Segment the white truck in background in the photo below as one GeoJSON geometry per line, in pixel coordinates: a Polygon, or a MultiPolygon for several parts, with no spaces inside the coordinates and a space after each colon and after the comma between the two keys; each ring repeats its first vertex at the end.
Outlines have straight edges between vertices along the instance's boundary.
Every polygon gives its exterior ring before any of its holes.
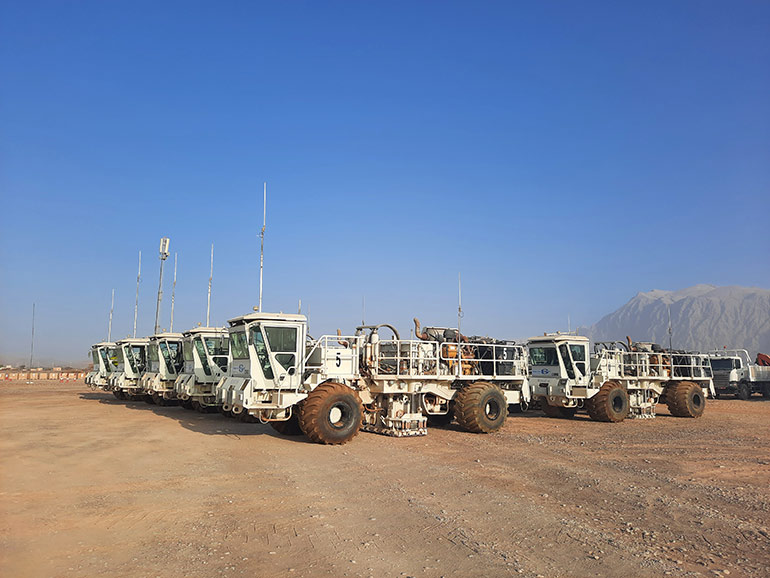
{"type": "MultiPolygon", "coordinates": [[[[770,365],[763,365],[752,361],[747,349],[735,349],[731,350],[718,350],[708,353],[713,374],[713,380],[717,395],[724,394],[733,394],[737,399],[748,400],[755,393],[760,393],[766,398],[770,398],[770,365]]],[[[765,361],[768,357],[760,353],[757,357],[757,361],[765,361]]]]}

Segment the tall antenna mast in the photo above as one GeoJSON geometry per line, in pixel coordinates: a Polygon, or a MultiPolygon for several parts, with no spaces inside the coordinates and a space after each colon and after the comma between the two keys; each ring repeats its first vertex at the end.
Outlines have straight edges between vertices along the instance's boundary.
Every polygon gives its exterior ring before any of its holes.
{"type": "Polygon", "coordinates": [[[463,316],[462,307],[462,303],[461,280],[461,275],[458,271],[458,343],[460,339],[459,335],[461,334],[461,320],[463,316]]]}
{"type": "Polygon", "coordinates": [[[31,348],[30,359],[29,363],[28,370],[32,369],[33,360],[34,346],[35,322],[35,304],[33,301],[32,316],[32,321],[31,344],[31,348]]]}
{"type": "Polygon", "coordinates": [[[260,233],[261,244],[260,257],[260,268],[259,291],[259,301],[258,308],[261,313],[262,311],[263,278],[263,267],[264,245],[264,239],[266,227],[266,182],[264,183],[263,204],[263,226],[260,233]]]}
{"type": "Polygon", "coordinates": [[[366,312],[365,305],[365,296],[362,296],[362,326],[365,325],[365,310],[366,312]]]}
{"type": "Polygon", "coordinates": [[[112,292],[112,294],[110,311],[108,329],[108,336],[107,341],[110,342],[111,340],[111,333],[113,313],[114,305],[114,300],[115,290],[113,287],[112,292]]]}
{"type": "Polygon", "coordinates": [[[213,265],[214,249],[214,245],[212,242],[211,249],[211,257],[210,276],[208,286],[207,308],[206,321],[206,326],[209,327],[210,325],[210,305],[211,291],[213,276],[213,265]]]}
{"type": "Polygon", "coordinates": [[[165,261],[169,255],[169,251],[170,239],[166,237],[162,237],[160,241],[160,246],[159,250],[160,256],[160,264],[159,285],[156,309],[154,333],[157,334],[159,331],[159,317],[162,294],[163,270],[165,261]]]}
{"type": "Polygon", "coordinates": [[[667,304],[668,316],[668,323],[669,345],[669,350],[673,350],[672,343],[672,326],[671,317],[670,306],[671,305],[667,304]]]}
{"type": "Polygon", "coordinates": [[[177,254],[175,251],[175,255],[174,274],[172,287],[171,308],[170,332],[173,332],[174,310],[175,296],[175,289],[177,273],[177,254]]]}
{"type": "Polygon", "coordinates": [[[141,249],[139,252],[139,263],[137,279],[136,296],[134,317],[133,332],[133,337],[136,338],[137,323],[138,307],[138,303],[139,287],[141,275],[141,249]]]}

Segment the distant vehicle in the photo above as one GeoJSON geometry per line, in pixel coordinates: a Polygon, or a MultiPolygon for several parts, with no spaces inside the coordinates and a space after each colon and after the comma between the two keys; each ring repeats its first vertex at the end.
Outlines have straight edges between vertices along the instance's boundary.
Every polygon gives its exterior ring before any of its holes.
{"type": "MultiPolygon", "coordinates": [[[[760,393],[766,398],[770,398],[770,366],[752,362],[748,351],[744,349],[734,349],[732,350],[719,350],[708,353],[712,369],[714,384],[717,394],[733,394],[737,399],[748,400],[755,393],[760,393]]],[[[758,360],[766,356],[758,354],[758,360]]]]}
{"type": "Polygon", "coordinates": [[[665,402],[673,416],[698,418],[704,412],[707,395],[714,395],[710,365],[707,355],[680,351],[667,351],[655,344],[638,342],[603,342],[594,344],[594,353],[588,354],[589,341],[587,337],[570,334],[552,333],[529,339],[530,385],[533,399],[540,402],[541,409],[550,417],[572,418],[579,408],[585,408],[593,421],[618,422],[628,418],[654,418],[658,402],[665,402]]]}
{"type": "Polygon", "coordinates": [[[85,379],[85,383],[93,389],[105,389],[112,374],[116,371],[117,363],[117,356],[115,343],[109,342],[100,342],[92,346],[90,353],[92,357],[93,365],[93,370],[86,375],[85,379]]]}

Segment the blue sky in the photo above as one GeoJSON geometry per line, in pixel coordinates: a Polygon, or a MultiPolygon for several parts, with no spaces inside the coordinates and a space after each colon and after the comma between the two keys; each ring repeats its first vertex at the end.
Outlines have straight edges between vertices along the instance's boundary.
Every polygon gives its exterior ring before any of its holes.
{"type": "MultiPolygon", "coordinates": [[[[364,296],[367,322],[392,322],[407,332],[412,315],[439,326],[456,323],[458,271],[463,275],[464,327],[468,332],[515,338],[574,325],[590,325],[642,290],[681,288],[699,283],[769,287],[767,210],[770,182],[770,3],[697,1],[681,2],[3,2],[0,14],[0,196],[0,357],[29,356],[31,303],[37,303],[36,358],[81,361],[90,344],[106,337],[110,292],[117,289],[112,337],[126,336],[132,329],[137,253],[144,252],[138,333],[152,332],[158,279],[157,240],[166,235],[179,258],[174,327],[182,330],[205,320],[210,243],[215,243],[212,324],[248,312],[257,302],[262,182],[268,181],[268,224],[265,261],[265,310],[296,311],[298,298],[309,309],[312,334],[351,329],[360,321],[364,296]]],[[[167,262],[162,316],[168,328],[173,264],[167,262]]]]}

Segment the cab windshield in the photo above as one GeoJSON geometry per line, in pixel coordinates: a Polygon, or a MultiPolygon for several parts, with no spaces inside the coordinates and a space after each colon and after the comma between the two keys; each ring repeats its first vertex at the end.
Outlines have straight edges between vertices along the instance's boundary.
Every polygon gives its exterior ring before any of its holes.
{"type": "Polygon", "coordinates": [[[248,349],[245,331],[237,331],[230,333],[230,346],[233,359],[248,359],[248,349]]]}
{"type": "Polygon", "coordinates": [[[254,326],[251,330],[251,334],[252,342],[255,348],[257,356],[265,378],[269,380],[274,379],[274,376],[270,359],[261,329],[259,326],[254,326]]]}
{"type": "Polygon", "coordinates": [[[183,343],[183,355],[185,361],[193,361],[193,348],[191,340],[185,340],[183,343]]]}
{"type": "Polygon", "coordinates": [[[731,358],[721,359],[713,359],[713,357],[710,361],[712,370],[717,371],[729,371],[735,368],[733,363],[738,361],[731,358]]]}
{"type": "Polygon", "coordinates": [[[110,359],[109,359],[107,350],[105,348],[101,348],[99,351],[101,357],[106,371],[109,373],[112,369],[112,364],[110,359]]]}
{"type": "Polygon", "coordinates": [[[91,351],[94,369],[98,369],[99,367],[99,359],[98,350],[93,350],[91,351]]]}
{"type": "Polygon", "coordinates": [[[152,343],[149,347],[149,360],[152,361],[159,361],[158,346],[156,343],[152,343]]]}
{"type": "Polygon", "coordinates": [[[194,340],[195,347],[198,353],[204,373],[207,375],[211,375],[211,370],[207,354],[201,337],[197,336],[194,340]]]}
{"type": "Polygon", "coordinates": [[[530,364],[534,366],[559,366],[559,363],[555,347],[531,347],[529,350],[530,364]]]}
{"type": "Polygon", "coordinates": [[[180,368],[181,363],[179,359],[179,342],[175,341],[161,341],[159,345],[162,354],[166,365],[169,371],[176,373],[180,368]]]}

